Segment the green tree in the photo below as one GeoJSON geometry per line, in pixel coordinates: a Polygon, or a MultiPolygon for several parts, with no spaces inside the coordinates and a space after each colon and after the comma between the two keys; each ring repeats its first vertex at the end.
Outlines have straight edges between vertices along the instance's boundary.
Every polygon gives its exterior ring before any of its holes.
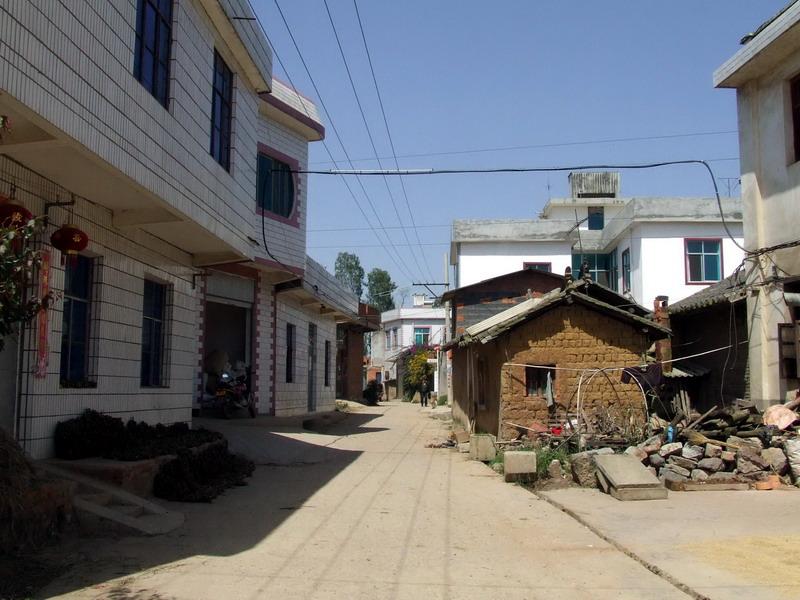
{"type": "Polygon", "coordinates": [[[419,390],[424,380],[429,382],[429,384],[434,371],[433,365],[428,362],[428,353],[427,349],[421,348],[405,358],[403,379],[404,393],[407,397],[411,397],[419,390]]]}
{"type": "Polygon", "coordinates": [[[393,298],[393,294],[397,287],[386,270],[378,268],[373,268],[367,276],[367,303],[377,308],[380,313],[395,308],[395,304],[393,298]]]}
{"type": "Polygon", "coordinates": [[[360,263],[360,259],[356,254],[344,252],[339,252],[335,262],[335,278],[351,289],[356,296],[361,299],[363,291],[364,270],[360,263]]]}
{"type": "Polygon", "coordinates": [[[40,252],[34,250],[31,241],[34,236],[42,227],[41,221],[32,220],[19,226],[0,223],[0,351],[4,349],[6,337],[14,333],[19,325],[33,320],[39,312],[46,309],[53,297],[52,292],[42,298],[25,292],[31,287],[36,269],[41,262],[40,252]]]}

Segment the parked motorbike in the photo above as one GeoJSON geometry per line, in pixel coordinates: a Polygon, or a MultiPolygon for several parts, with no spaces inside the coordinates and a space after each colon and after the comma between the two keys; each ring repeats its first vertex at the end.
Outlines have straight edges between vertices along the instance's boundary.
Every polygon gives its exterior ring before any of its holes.
{"type": "Polygon", "coordinates": [[[213,394],[206,395],[201,402],[202,408],[220,410],[226,419],[230,419],[235,411],[246,408],[251,418],[255,418],[257,413],[255,397],[248,385],[249,378],[247,372],[241,372],[233,375],[230,371],[224,370],[219,374],[213,394]]]}

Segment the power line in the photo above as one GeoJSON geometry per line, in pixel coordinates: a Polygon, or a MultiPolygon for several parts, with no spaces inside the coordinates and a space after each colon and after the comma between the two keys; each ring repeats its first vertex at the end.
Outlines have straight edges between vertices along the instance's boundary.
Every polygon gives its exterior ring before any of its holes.
{"type": "MultiPolygon", "coordinates": [[[[721,131],[693,132],[674,134],[641,136],[618,138],[610,138],[539,144],[489,147],[422,153],[416,153],[397,155],[397,158],[423,158],[427,157],[461,155],[531,149],[542,149],[614,143],[622,143],[660,140],[723,135],[738,133],[738,130],[723,130],[721,131]]],[[[354,162],[364,162],[376,160],[373,158],[357,158],[354,162]]],[[[330,161],[320,161],[313,164],[325,164],[330,161]]],[[[737,158],[721,159],[717,160],[740,160],[737,158]]],[[[386,159],[393,157],[380,157],[386,159]]]]}
{"type": "MultiPolygon", "coordinates": [[[[309,249],[326,249],[349,248],[376,248],[381,246],[378,244],[335,244],[333,245],[328,245],[308,246],[309,249]]],[[[438,243],[432,242],[426,242],[419,244],[423,246],[449,246],[451,242],[442,242],[438,243]]],[[[398,243],[397,246],[402,247],[409,247],[415,245],[410,243],[406,244],[398,243]]]]}
{"type": "MultiPolygon", "coordinates": [[[[382,168],[382,164],[379,158],[379,154],[360,99],[337,29],[327,0],[323,0],[329,21],[331,25],[341,58],[363,123],[374,155],[378,161],[378,165],[382,168]]],[[[403,221],[400,215],[395,199],[388,182],[387,178],[383,177],[384,184],[394,211],[400,225],[403,226],[403,221]]],[[[423,270],[412,248],[411,250],[411,256],[418,270],[422,274],[423,270]]],[[[411,246],[406,228],[402,227],[403,234],[409,246],[411,246]]],[[[424,262],[424,252],[420,246],[419,250],[424,262]]]]}
{"type": "MultiPolygon", "coordinates": [[[[327,228],[306,229],[307,233],[332,232],[359,231],[370,230],[366,227],[333,227],[327,228]]],[[[435,225],[429,224],[417,225],[417,228],[423,228],[427,229],[434,228],[450,228],[453,224],[439,224],[435,225]]],[[[402,229],[402,226],[386,226],[386,230],[395,230],[402,229]]]]}
{"type": "MultiPolygon", "coordinates": [[[[390,146],[395,166],[399,170],[399,164],[397,154],[393,140],[379,86],[377,80],[371,55],[367,41],[363,24],[358,7],[357,0],[353,0],[355,11],[371,74],[390,146]]],[[[417,241],[421,248],[421,242],[418,231],[408,197],[403,177],[400,177],[401,188],[417,241]]],[[[433,278],[430,267],[426,261],[426,265],[429,275],[433,278]]],[[[378,163],[380,167],[380,159],[378,163]]]]}
{"type": "MultiPolygon", "coordinates": [[[[318,170],[298,170],[297,173],[304,173],[324,175],[389,176],[409,176],[455,174],[485,174],[518,173],[557,172],[588,170],[639,170],[659,167],[692,164],[698,164],[703,165],[710,170],[708,160],[696,159],[687,159],[683,160],[668,160],[649,163],[629,164],[606,164],[533,167],[451,168],[398,169],[393,170],[383,169],[318,170]]],[[[716,190],[716,178],[713,184],[716,190]]]]}
{"type": "MultiPolygon", "coordinates": [[[[336,136],[349,164],[352,168],[354,163],[350,159],[345,146],[336,126],[312,75],[282,10],[277,0],[273,0],[308,77],[316,93],[322,108],[328,118],[330,125],[336,136]]],[[[388,256],[395,264],[404,276],[410,280],[414,279],[396,247],[390,239],[387,240],[395,252],[396,258],[386,247],[374,227],[373,232],[386,251],[388,256]]],[[[356,179],[374,215],[379,226],[386,234],[385,227],[360,177],[356,179]]],[[[368,224],[372,225],[345,178],[343,179],[350,194],[368,224]]],[[[274,45],[270,44],[279,63],[296,94],[298,90],[292,81],[287,69],[275,51],[274,45]]],[[[323,146],[330,158],[336,164],[335,160],[326,142],[323,139],[323,146]]],[[[305,112],[309,113],[302,98],[298,93],[305,112]]]]}
{"type": "Polygon", "coordinates": [[[638,170],[655,168],[667,166],[690,165],[699,165],[704,167],[711,179],[720,215],[722,225],[731,241],[747,255],[752,255],[738,241],[731,232],[726,221],[716,178],[713,171],[707,161],[698,159],[684,159],[649,163],[631,164],[609,164],[541,167],[464,169],[441,169],[382,171],[370,170],[355,170],[351,173],[343,172],[336,173],[328,171],[321,171],[320,174],[354,174],[358,173],[369,175],[383,174],[388,175],[430,175],[476,173],[486,174],[493,173],[561,172],[566,171],[599,170],[638,170]]]}

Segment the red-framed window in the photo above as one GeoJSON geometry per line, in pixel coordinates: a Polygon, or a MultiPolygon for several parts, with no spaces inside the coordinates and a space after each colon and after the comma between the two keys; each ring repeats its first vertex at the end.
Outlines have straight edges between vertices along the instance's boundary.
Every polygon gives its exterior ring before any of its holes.
{"type": "Polygon", "coordinates": [[[256,204],[258,212],[271,218],[297,227],[299,215],[298,206],[299,187],[296,171],[300,169],[298,161],[266,145],[258,143],[256,204]]]}
{"type": "Polygon", "coordinates": [[[723,271],[722,242],[721,238],[686,238],[685,243],[685,258],[686,284],[701,284],[714,283],[721,280],[723,271]]]}

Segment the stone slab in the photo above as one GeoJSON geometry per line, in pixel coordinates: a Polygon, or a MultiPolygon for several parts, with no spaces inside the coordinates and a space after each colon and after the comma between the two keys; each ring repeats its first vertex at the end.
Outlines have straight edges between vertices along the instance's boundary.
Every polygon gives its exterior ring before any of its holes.
{"type": "Polygon", "coordinates": [[[509,482],[520,481],[529,481],[535,479],[537,472],[537,456],[535,451],[506,451],[503,456],[503,460],[505,481],[509,482]]]}
{"type": "Polygon", "coordinates": [[[472,434],[470,437],[469,447],[469,452],[471,460],[477,460],[483,462],[488,462],[494,460],[496,453],[495,436],[488,434],[472,434]]]}
{"type": "Polygon", "coordinates": [[[656,487],[638,488],[617,488],[611,487],[609,491],[610,495],[618,500],[623,501],[656,500],[666,499],[668,496],[668,490],[661,486],[656,487]]]}
{"type": "Polygon", "coordinates": [[[658,479],[634,456],[623,454],[616,454],[612,455],[597,455],[594,460],[598,470],[604,475],[611,487],[619,489],[624,488],[635,488],[662,487],[658,479]]]}

